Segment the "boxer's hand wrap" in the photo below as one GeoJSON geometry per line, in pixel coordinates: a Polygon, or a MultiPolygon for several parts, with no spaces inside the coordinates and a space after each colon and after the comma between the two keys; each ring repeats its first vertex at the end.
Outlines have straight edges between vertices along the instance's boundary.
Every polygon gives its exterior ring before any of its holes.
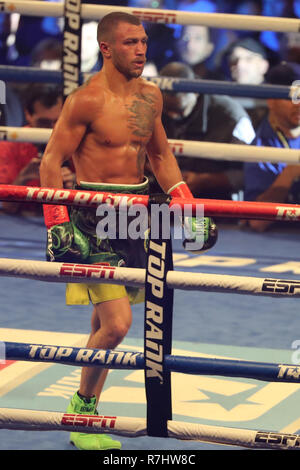
{"type": "MultiPolygon", "coordinates": [[[[184,217],[182,224],[184,228],[186,237],[183,242],[183,247],[188,251],[194,254],[203,253],[214,246],[218,237],[218,230],[214,221],[209,217],[184,217]]],[[[186,199],[193,199],[193,196],[189,188],[185,182],[181,181],[172,187],[168,192],[171,196],[186,199]]]]}
{"type": "Polygon", "coordinates": [[[61,262],[65,261],[74,262],[81,262],[88,257],[90,249],[88,241],[85,237],[70,220],[67,208],[66,206],[59,206],[43,205],[45,224],[47,228],[47,242],[46,257],[48,261],[56,261],[61,262]]]}

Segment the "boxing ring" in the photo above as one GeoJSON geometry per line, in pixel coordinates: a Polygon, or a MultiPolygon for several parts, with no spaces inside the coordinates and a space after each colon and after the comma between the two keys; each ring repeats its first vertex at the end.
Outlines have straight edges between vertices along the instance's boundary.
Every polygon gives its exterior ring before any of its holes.
{"type": "MultiPolygon", "coordinates": [[[[140,287],[145,284],[146,274],[144,270],[65,263],[52,263],[15,259],[0,259],[0,276],[17,277],[46,282],[82,282],[85,278],[91,282],[111,282],[140,287]]],[[[73,415],[62,413],[1,409],[0,413],[0,427],[5,429],[42,430],[80,430],[84,432],[108,432],[133,437],[147,435],[146,420],[112,416],[100,416],[92,418],[85,422],[77,422],[73,415]]],[[[127,351],[107,351],[72,348],[61,345],[31,345],[5,342],[6,359],[13,360],[51,362],[73,365],[93,365],[98,364],[110,368],[145,369],[145,354],[127,351]]],[[[278,364],[198,358],[180,357],[165,355],[165,366],[167,370],[174,372],[253,378],[257,380],[292,383],[300,382],[298,367],[293,364],[278,364]]],[[[298,297],[300,284],[296,280],[236,278],[225,276],[179,273],[176,277],[176,271],[168,271],[166,279],[166,283],[170,289],[198,290],[278,297],[298,297]]],[[[200,440],[222,444],[260,448],[298,448],[298,435],[269,433],[242,429],[232,429],[199,425],[168,420],[167,427],[169,437],[186,440],[200,440]]],[[[29,200],[42,203],[47,201],[47,190],[40,188],[29,188],[9,186],[1,186],[0,191],[0,199],[11,200],[29,200]],[[24,190],[29,190],[30,197],[24,198],[24,190]]],[[[84,203],[80,197],[74,203],[74,196],[80,195],[80,191],[72,190],[65,193],[71,195],[69,203],[80,205],[84,203]]],[[[112,203],[124,204],[125,195],[109,195],[112,203]]],[[[103,193],[88,192],[90,197],[103,196],[103,193]]],[[[145,197],[137,196],[135,203],[141,202],[145,197]]],[[[265,211],[262,218],[273,217],[265,211]]],[[[60,202],[66,202],[62,195],[60,190],[60,202]]],[[[244,212],[244,216],[251,217],[251,212],[244,212]]],[[[54,196],[52,203],[58,202],[54,196]]],[[[211,209],[212,216],[217,214],[211,209]]],[[[233,202],[232,206],[241,206],[233,202]]]]}
{"type": "MultiPolygon", "coordinates": [[[[172,321],[166,323],[163,337],[167,336],[166,345],[162,341],[163,359],[157,366],[158,345],[147,345],[147,308],[145,308],[144,340],[144,352],[114,350],[91,350],[64,345],[19,343],[4,340],[5,360],[50,363],[73,366],[91,366],[96,364],[109,369],[132,370],[144,370],[147,395],[147,418],[134,418],[110,415],[82,416],[56,412],[7,408],[0,408],[0,429],[32,431],[55,431],[106,432],[128,437],[155,436],[198,441],[250,448],[283,449],[300,449],[300,435],[272,430],[258,430],[190,423],[173,420],[170,411],[171,402],[170,373],[177,373],[229,377],[250,378],[255,380],[296,384],[300,383],[300,369],[292,363],[274,363],[171,355],[170,346],[172,321]],[[160,385],[150,380],[165,375],[167,386],[160,404],[159,413],[155,409],[160,385]],[[153,372],[147,385],[147,368],[153,372]],[[156,366],[149,367],[149,361],[156,361],[156,366]],[[159,416],[165,406],[167,413],[163,416],[159,416]],[[152,393],[157,396],[151,405],[152,393]],[[158,422],[164,427],[161,433],[158,422]]],[[[0,258],[0,276],[50,283],[82,282],[85,278],[92,282],[115,283],[141,288],[149,283],[150,262],[146,270],[65,263],[48,263],[31,259],[0,258]]],[[[220,294],[236,294],[286,300],[299,297],[300,282],[296,279],[224,275],[176,271],[172,267],[164,273],[164,287],[171,295],[174,290],[209,292],[220,294]]],[[[99,19],[108,12],[115,10],[124,10],[140,16],[143,21],[188,24],[205,24],[209,26],[259,30],[270,29],[276,31],[298,31],[300,21],[273,18],[241,17],[245,23],[237,22],[237,15],[210,15],[179,12],[82,5],[81,19],[99,19]]],[[[35,202],[41,204],[61,204],[95,208],[102,202],[116,207],[139,204],[149,207],[149,196],[120,195],[98,192],[0,185],[0,201],[35,202]]],[[[196,204],[203,204],[206,216],[287,221],[293,224],[300,220],[300,205],[257,203],[193,199],[184,201],[196,210],[196,204]]],[[[299,152],[292,150],[253,148],[243,146],[181,141],[169,141],[175,154],[200,157],[208,152],[216,159],[241,159],[249,161],[276,161],[299,162],[299,152]]],[[[63,16],[63,5],[38,2],[4,2],[0,3],[3,11],[34,15],[63,16]]],[[[0,128],[0,134],[4,140],[46,142],[49,137],[50,130],[9,128],[0,128]]],[[[175,92],[181,86],[187,91],[201,90],[201,84],[175,79],[163,84],[175,92]]],[[[293,96],[299,91],[275,86],[269,93],[274,97],[293,96]]],[[[168,202],[170,208],[176,205],[183,208],[183,200],[171,198],[168,202]]],[[[173,314],[166,301],[163,307],[173,314]]],[[[0,69],[0,78],[5,78],[5,72],[0,69]]],[[[236,92],[246,93],[246,89],[236,92]]]]}

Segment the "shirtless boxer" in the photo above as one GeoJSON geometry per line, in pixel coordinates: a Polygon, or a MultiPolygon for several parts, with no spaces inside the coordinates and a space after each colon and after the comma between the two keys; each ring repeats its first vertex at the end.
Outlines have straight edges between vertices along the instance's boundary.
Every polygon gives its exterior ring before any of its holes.
{"type": "MultiPolygon", "coordinates": [[[[147,192],[147,182],[144,177],[144,165],[147,156],[158,182],[164,191],[175,197],[192,197],[190,190],[184,182],[175,158],[171,152],[161,123],[162,97],[157,86],[140,78],[146,61],[147,36],[141,23],[136,17],[122,13],[112,13],[101,19],[98,28],[98,40],[103,59],[103,69],[66,99],[62,112],[47,146],[40,169],[42,186],[61,188],[62,184],[60,169],[64,161],[73,157],[78,187],[128,193],[147,192]]],[[[96,210],[74,208],[70,213],[65,206],[49,206],[44,206],[45,223],[48,230],[48,240],[47,255],[49,260],[91,263],[108,260],[113,265],[131,265],[126,257],[127,247],[121,251],[107,240],[98,240],[95,234],[96,210]]],[[[83,304],[91,302],[94,306],[91,323],[91,333],[87,344],[87,348],[114,349],[119,345],[129,330],[132,319],[130,299],[124,286],[85,284],[69,284],[66,293],[68,304],[83,304]]],[[[83,367],[79,391],[74,395],[68,408],[71,413],[95,414],[100,395],[107,371],[97,367],[83,367]]],[[[120,443],[106,434],[71,433],[71,441],[78,449],[103,450],[122,447],[120,443]]],[[[212,246],[216,239],[216,228],[211,219],[206,218],[205,232],[206,248],[212,246]]],[[[135,256],[140,251],[143,240],[120,240],[134,246],[135,256]]]]}

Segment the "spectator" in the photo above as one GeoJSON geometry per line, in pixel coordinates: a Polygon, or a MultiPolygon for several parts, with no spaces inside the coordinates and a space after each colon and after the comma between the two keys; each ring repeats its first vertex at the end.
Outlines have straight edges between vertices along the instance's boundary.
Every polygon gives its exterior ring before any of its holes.
{"type": "Polygon", "coordinates": [[[84,21],[82,27],[81,38],[82,42],[81,51],[81,70],[84,72],[92,72],[97,71],[101,68],[100,63],[102,67],[102,61],[100,61],[99,52],[99,46],[96,39],[97,37],[97,30],[98,22],[94,21],[84,21]]]}
{"type": "Polygon", "coordinates": [[[39,42],[32,51],[31,56],[31,64],[33,67],[37,67],[43,69],[61,70],[61,66],[63,54],[63,45],[61,41],[55,38],[48,38],[39,42]]]}
{"type": "MultiPolygon", "coordinates": [[[[45,17],[40,17],[16,14],[17,16],[15,20],[16,25],[14,27],[14,38],[12,38],[14,51],[11,63],[17,65],[28,66],[30,65],[31,53],[35,46],[41,41],[48,38],[55,38],[62,41],[63,37],[62,33],[63,29],[63,18],[45,17]]],[[[45,0],[44,1],[55,2],[58,0],[45,0]]]]}
{"type": "Polygon", "coordinates": [[[3,64],[7,64],[8,60],[8,46],[7,41],[11,31],[11,15],[7,14],[1,14],[0,17],[0,63],[3,64]]]}
{"type": "MultiPolygon", "coordinates": [[[[169,62],[177,58],[176,53],[176,39],[174,36],[174,27],[168,25],[159,23],[147,23],[145,26],[147,34],[149,38],[147,53],[147,62],[153,63],[158,71],[161,68],[169,62]]],[[[179,25],[173,25],[177,27],[179,25]]]]}
{"type": "Polygon", "coordinates": [[[265,48],[256,40],[250,37],[246,37],[236,41],[230,45],[227,52],[228,64],[229,66],[231,79],[241,84],[245,84],[258,85],[263,83],[266,72],[268,71],[269,63],[267,59],[267,54],[265,48]]]}
{"type": "MultiPolygon", "coordinates": [[[[265,77],[269,67],[269,63],[266,50],[258,41],[250,37],[245,37],[234,42],[228,47],[224,54],[224,60],[225,74],[229,74],[230,79],[233,81],[243,85],[260,85],[264,83],[265,77]]],[[[266,116],[267,110],[266,101],[252,98],[234,98],[245,108],[251,119],[254,127],[256,129],[261,121],[266,116]]]]}
{"type": "MultiPolygon", "coordinates": [[[[19,127],[23,125],[25,117],[24,118],[24,113],[20,97],[18,92],[9,84],[5,84],[5,104],[3,101],[0,105],[0,126],[6,126],[19,127]]],[[[2,102],[2,95],[1,100],[2,102]]]]}
{"type": "Polygon", "coordinates": [[[211,58],[212,58],[215,47],[214,40],[212,36],[212,30],[206,26],[188,25],[181,28],[181,33],[178,43],[177,41],[178,49],[178,54],[181,61],[191,66],[196,74],[203,79],[219,79],[223,78],[220,73],[214,72],[209,64],[211,58]]]}
{"type": "MultiPolygon", "coordinates": [[[[32,52],[31,57],[31,65],[35,67],[39,67],[43,69],[52,69],[61,70],[63,57],[63,42],[55,38],[48,38],[39,42],[32,52]]],[[[99,48],[97,41],[95,40],[97,27],[98,22],[92,21],[84,21],[82,26],[81,39],[82,43],[81,50],[81,72],[91,72],[98,71],[100,67],[99,48]]]]}
{"type": "MultiPolygon", "coordinates": [[[[164,106],[162,119],[168,138],[172,139],[234,143],[250,143],[254,137],[254,131],[249,118],[243,108],[229,97],[225,96],[206,95],[193,93],[175,93],[165,92],[163,96],[164,100],[164,106]]],[[[243,187],[243,181],[242,164],[201,158],[180,157],[178,161],[185,178],[189,185],[195,197],[230,198],[232,193],[237,191],[243,187]]],[[[173,62],[164,67],[159,73],[164,76],[172,76],[191,79],[195,78],[194,72],[188,65],[177,62],[173,62]]]]}
{"type": "MultiPolygon", "coordinates": [[[[37,145],[27,142],[12,142],[2,141],[0,144],[0,184],[7,184],[36,186],[40,186],[39,171],[39,166],[45,145],[37,145]]],[[[27,127],[36,128],[53,128],[60,114],[62,107],[62,93],[60,88],[49,85],[31,84],[28,89],[25,97],[24,110],[27,123],[27,127]]],[[[34,212],[39,211],[40,206],[30,205],[30,210],[28,211],[29,206],[21,203],[3,203],[2,208],[6,211],[12,213],[34,212]]],[[[73,183],[73,174],[69,168],[64,167],[63,172],[65,187],[72,187],[73,183]]]]}
{"type": "MultiPolygon", "coordinates": [[[[174,58],[170,58],[168,62],[177,60],[185,63],[193,68],[195,73],[201,78],[206,79],[223,79],[224,75],[219,71],[217,71],[216,59],[221,48],[222,50],[228,42],[227,32],[218,28],[209,28],[203,25],[188,25],[184,26],[176,25],[170,25],[174,30],[174,35],[175,51],[174,58]]],[[[216,2],[208,0],[179,0],[176,9],[182,11],[201,13],[216,13],[218,10],[216,2]]]]}
{"type": "Polygon", "coordinates": [[[287,61],[288,62],[293,62],[300,63],[300,33],[295,32],[291,32],[285,34],[282,39],[281,42],[283,54],[283,60],[287,61]]]}
{"type": "MultiPolygon", "coordinates": [[[[299,187],[300,175],[300,165],[288,165],[283,162],[281,163],[245,163],[244,167],[245,171],[245,199],[254,201],[277,202],[289,202],[300,203],[299,187]]],[[[291,100],[273,99],[267,100],[269,112],[268,115],[262,122],[257,131],[257,135],[252,144],[258,146],[300,149],[300,104],[295,103],[291,100]]],[[[290,85],[296,80],[300,80],[300,64],[284,62],[271,68],[266,78],[268,84],[285,85],[290,85]]],[[[263,232],[271,225],[271,221],[255,220],[249,220],[250,227],[259,232],[263,232]]]]}

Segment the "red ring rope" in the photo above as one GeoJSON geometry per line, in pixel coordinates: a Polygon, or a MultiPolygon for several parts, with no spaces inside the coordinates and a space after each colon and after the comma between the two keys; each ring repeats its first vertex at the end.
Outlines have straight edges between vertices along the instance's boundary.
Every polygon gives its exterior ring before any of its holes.
{"type": "MultiPolygon", "coordinates": [[[[34,187],[7,185],[0,185],[0,201],[19,202],[33,202],[45,204],[60,204],[70,206],[72,205],[84,207],[97,207],[101,204],[109,204],[119,207],[124,207],[135,204],[148,206],[149,196],[145,195],[120,194],[105,192],[82,190],[71,190],[51,188],[34,187]]],[[[215,216],[237,218],[290,221],[294,222],[300,220],[300,205],[294,204],[240,201],[205,199],[191,199],[173,198],[170,202],[169,206],[175,209],[176,206],[183,209],[185,204],[190,204],[193,211],[196,211],[196,205],[204,205],[204,212],[206,216],[215,216]]]]}

